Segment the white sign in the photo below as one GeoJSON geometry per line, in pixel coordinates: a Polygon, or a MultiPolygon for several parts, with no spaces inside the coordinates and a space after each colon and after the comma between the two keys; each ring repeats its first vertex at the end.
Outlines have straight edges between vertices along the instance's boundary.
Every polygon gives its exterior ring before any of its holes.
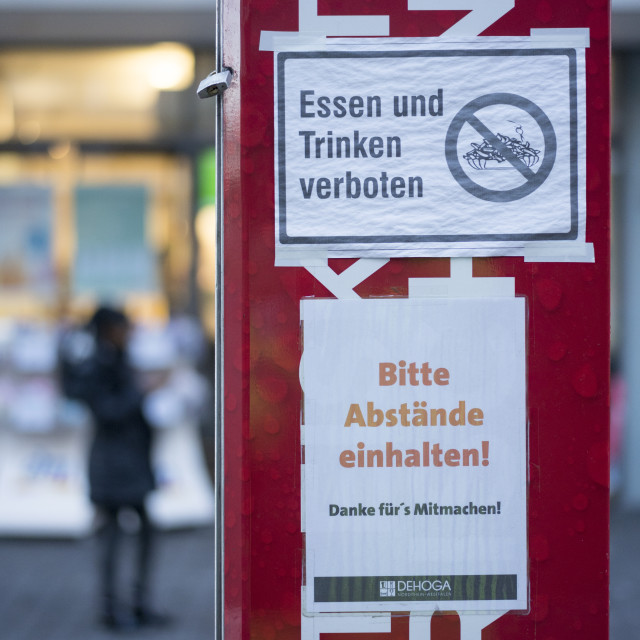
{"type": "Polygon", "coordinates": [[[456,299],[314,300],[301,302],[304,332],[303,381],[304,397],[304,514],[306,537],[306,613],[393,611],[502,611],[527,608],[526,480],[527,476],[525,350],[525,304],[522,298],[456,299]]]}
{"type": "Polygon", "coordinates": [[[561,256],[585,241],[584,127],[585,97],[584,49],[546,45],[537,40],[477,38],[462,43],[432,41],[428,44],[374,40],[362,45],[328,45],[317,50],[279,51],[275,55],[276,181],[276,245],[278,258],[332,252],[341,256],[514,255],[534,246],[557,247],[561,256]]]}

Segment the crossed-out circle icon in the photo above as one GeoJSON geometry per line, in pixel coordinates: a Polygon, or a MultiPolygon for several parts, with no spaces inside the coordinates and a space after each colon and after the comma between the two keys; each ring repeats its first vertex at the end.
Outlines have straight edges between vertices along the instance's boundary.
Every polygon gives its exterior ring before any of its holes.
{"type": "Polygon", "coordinates": [[[555,163],[557,144],[555,132],[550,120],[540,107],[528,99],[518,95],[509,93],[493,93],[476,98],[464,106],[453,119],[446,134],[445,145],[445,155],[449,169],[459,185],[472,195],[482,200],[494,202],[510,202],[526,197],[542,185],[549,175],[555,163]],[[505,105],[511,106],[531,116],[540,129],[544,143],[542,161],[535,172],[505,141],[504,137],[493,131],[483,122],[477,112],[488,107],[505,105]],[[489,188],[473,180],[461,165],[459,157],[460,133],[466,124],[470,125],[497,154],[511,167],[519,172],[524,180],[522,184],[504,190],[489,188]]]}

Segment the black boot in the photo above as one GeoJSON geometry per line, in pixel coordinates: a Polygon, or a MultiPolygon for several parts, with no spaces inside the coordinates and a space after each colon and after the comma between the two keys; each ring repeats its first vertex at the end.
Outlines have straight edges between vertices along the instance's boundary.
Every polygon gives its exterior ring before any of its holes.
{"type": "Polygon", "coordinates": [[[172,622],[172,618],[166,614],[155,610],[145,605],[136,605],[133,610],[135,621],[140,626],[163,627],[169,626],[172,622]]]}
{"type": "Polygon", "coordinates": [[[102,625],[112,632],[124,633],[136,630],[140,626],[136,616],[132,615],[128,610],[118,605],[111,600],[107,600],[100,621],[102,625]]]}

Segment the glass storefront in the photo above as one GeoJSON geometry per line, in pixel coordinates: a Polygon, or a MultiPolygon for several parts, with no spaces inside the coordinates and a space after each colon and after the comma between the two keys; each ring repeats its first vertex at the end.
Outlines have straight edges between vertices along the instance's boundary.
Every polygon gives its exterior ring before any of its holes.
{"type": "Polygon", "coordinates": [[[215,228],[214,173],[208,170],[214,157],[212,108],[196,98],[195,85],[214,65],[209,53],[198,53],[185,44],[160,42],[154,44],[82,48],[19,48],[0,51],[0,361],[0,464],[5,471],[0,479],[0,534],[82,536],[92,529],[92,510],[86,494],[86,455],[92,427],[85,412],[62,396],[58,352],[70,329],[80,329],[100,303],[122,306],[135,324],[130,356],[140,376],[161,375],[165,381],[145,410],[156,431],[155,464],[160,486],[149,507],[158,525],[169,527],[212,523],[213,500],[207,465],[207,411],[210,395],[206,371],[212,333],[214,277],[215,249],[210,232],[215,228]]]}

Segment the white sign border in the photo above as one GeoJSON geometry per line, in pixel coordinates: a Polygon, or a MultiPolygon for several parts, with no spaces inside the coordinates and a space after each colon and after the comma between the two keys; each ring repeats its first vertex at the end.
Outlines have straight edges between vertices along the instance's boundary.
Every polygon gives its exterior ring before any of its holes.
{"type": "MultiPolygon", "coordinates": [[[[322,610],[312,603],[314,588],[308,583],[317,572],[309,566],[314,564],[314,556],[308,557],[309,550],[305,542],[306,586],[302,586],[302,619],[328,619],[332,616],[347,616],[362,617],[383,615],[387,611],[398,613],[409,613],[419,619],[431,616],[436,610],[450,608],[460,613],[460,619],[496,619],[509,610],[519,613],[530,611],[530,570],[528,563],[524,574],[516,573],[519,590],[523,579],[526,605],[522,608],[514,605],[514,601],[485,601],[486,607],[469,605],[469,601],[443,601],[429,605],[406,601],[396,602],[394,606],[388,602],[374,604],[370,601],[364,602],[331,602],[331,610],[322,610]],[[505,610],[501,609],[500,604],[505,605],[505,610]]],[[[406,298],[372,299],[362,300],[363,304],[388,301],[408,301],[422,298],[430,299],[439,306],[449,301],[468,302],[478,298],[486,302],[493,300],[510,299],[524,305],[519,312],[523,314],[523,332],[525,391],[524,405],[525,415],[524,431],[525,481],[524,491],[525,497],[525,548],[529,533],[529,455],[530,441],[528,413],[529,409],[528,390],[528,322],[528,303],[525,297],[515,295],[513,278],[487,278],[487,286],[482,292],[471,287],[464,269],[460,268],[449,278],[432,280],[452,283],[456,281],[457,285],[447,292],[437,292],[421,287],[425,279],[410,279],[410,295],[406,298]]],[[[306,498],[307,466],[304,461],[301,466],[301,530],[307,534],[307,509],[306,498]]],[[[304,336],[304,307],[315,302],[339,302],[328,298],[305,298],[300,303],[301,327],[304,336]]],[[[303,392],[305,388],[304,366],[305,360],[303,351],[300,370],[300,379],[303,392]]],[[[307,443],[305,422],[301,420],[301,446],[305,447],[307,443]]],[[[463,264],[468,262],[470,267],[471,260],[462,260],[463,264]]],[[[520,594],[516,600],[522,600],[520,594]]],[[[525,552],[528,558],[528,548],[525,552]]]]}
{"type": "Polygon", "coordinates": [[[589,46],[588,34],[581,30],[566,31],[540,34],[532,32],[531,37],[385,38],[323,38],[313,34],[297,34],[298,38],[274,37],[269,47],[274,49],[274,84],[275,138],[274,145],[276,266],[296,266],[306,259],[358,257],[450,257],[523,256],[529,261],[535,261],[539,253],[545,261],[593,262],[592,246],[585,242],[586,232],[586,108],[580,93],[585,92],[585,62],[584,49],[589,46]],[[563,234],[512,234],[511,238],[484,235],[464,238],[431,236],[387,237],[321,237],[289,238],[286,233],[286,194],[282,193],[285,168],[284,166],[283,75],[282,66],[287,59],[294,57],[320,57],[389,55],[392,51],[403,51],[402,55],[432,55],[430,51],[457,50],[480,50],[495,51],[497,47],[507,50],[527,51],[519,55],[548,55],[555,50],[563,55],[573,51],[571,75],[571,141],[572,146],[571,189],[571,231],[563,234]]]}

